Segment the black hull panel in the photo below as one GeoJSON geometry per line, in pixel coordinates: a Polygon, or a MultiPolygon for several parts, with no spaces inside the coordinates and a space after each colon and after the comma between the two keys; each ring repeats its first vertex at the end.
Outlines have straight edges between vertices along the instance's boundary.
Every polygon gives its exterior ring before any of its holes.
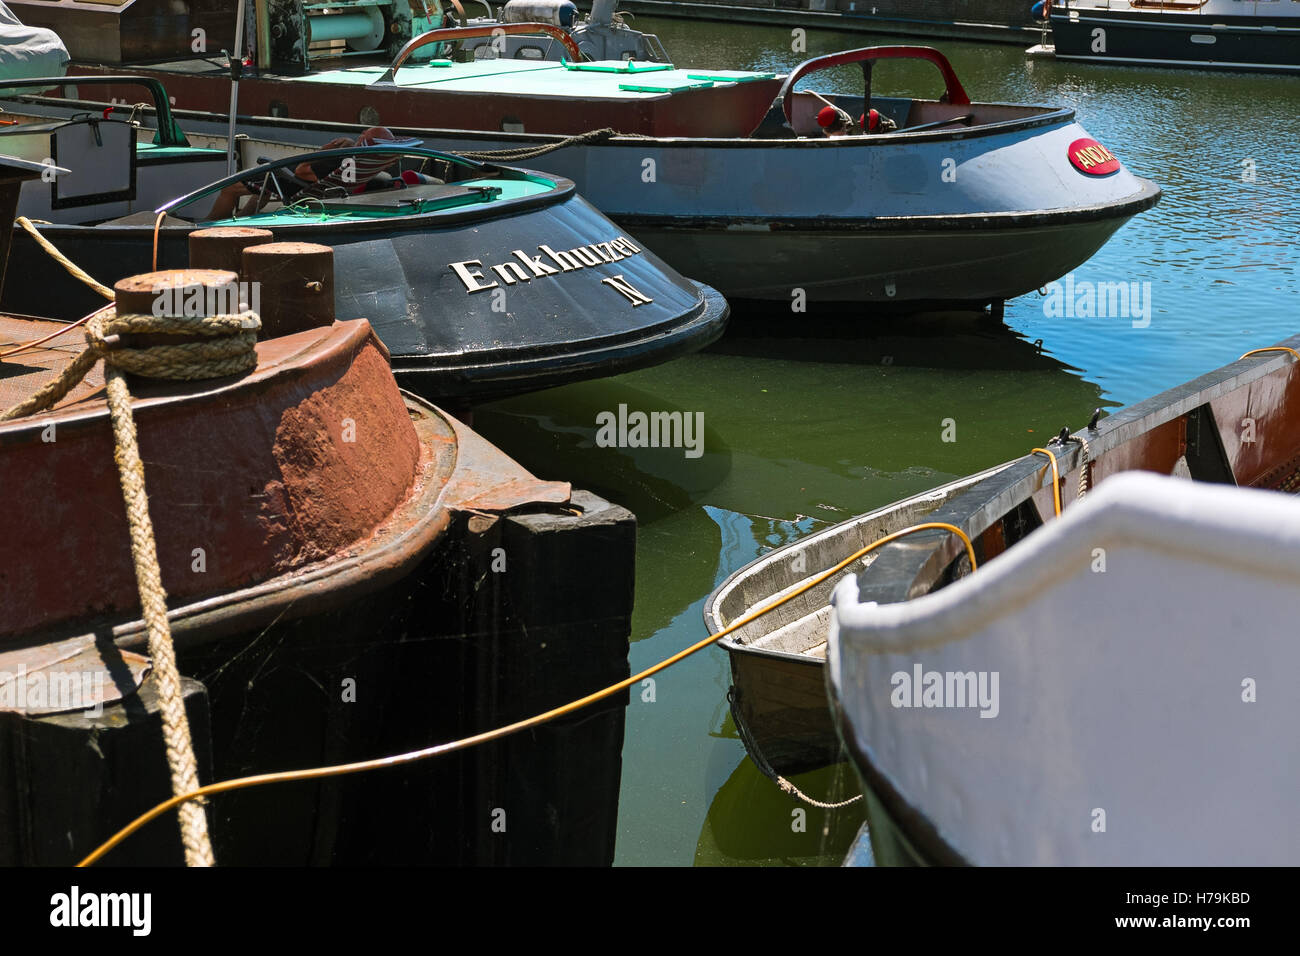
{"type": "MultiPolygon", "coordinates": [[[[336,315],[368,318],[389,351],[400,384],[431,400],[479,401],[650,366],[702,348],[721,336],[730,310],[720,293],[681,276],[625,231],[570,191],[566,199],[514,213],[443,225],[414,216],[392,221],[271,226],[276,240],[324,243],[334,248],[336,315]],[[567,255],[574,248],[586,248],[593,265],[567,255]],[[477,288],[471,291],[452,265],[458,264],[477,288]],[[604,262],[592,247],[604,247],[604,262]]],[[[101,297],[74,280],[22,231],[16,231],[0,309],[73,320],[103,305],[101,297]]],[[[151,226],[42,226],[43,233],[73,262],[94,263],[95,277],[106,283],[150,269],[153,235],[151,226]]],[[[187,227],[167,227],[161,233],[158,268],[188,266],[187,227]]]]}
{"type": "Polygon", "coordinates": [[[1270,24],[1260,17],[1226,18],[1161,16],[1155,22],[1140,15],[1107,14],[1101,11],[1073,17],[1054,15],[1052,19],[1053,41],[1057,58],[1151,66],[1163,66],[1280,72],[1300,72],[1300,25],[1295,18],[1284,18],[1270,24]],[[1261,29],[1271,25],[1277,29],[1261,29]]]}

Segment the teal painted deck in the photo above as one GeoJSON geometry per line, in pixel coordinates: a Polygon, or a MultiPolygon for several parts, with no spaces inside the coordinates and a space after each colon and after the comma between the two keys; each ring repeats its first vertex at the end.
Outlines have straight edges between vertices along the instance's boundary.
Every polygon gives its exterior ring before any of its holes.
{"type": "MultiPolygon", "coordinates": [[[[444,61],[407,65],[397,72],[396,83],[401,88],[434,87],[441,91],[472,92],[509,95],[552,96],[579,98],[641,99],[719,84],[746,82],[774,78],[773,73],[732,70],[707,71],[679,69],[663,64],[629,64],[623,61],[602,61],[579,64],[567,64],[544,61],[484,59],[468,63],[444,61]]],[[[372,84],[385,72],[385,68],[368,66],[321,72],[297,78],[293,82],[342,84],[361,86],[372,84]]]]}
{"type": "MultiPolygon", "coordinates": [[[[307,204],[289,209],[282,209],[245,216],[204,222],[203,226],[250,226],[266,228],[339,222],[343,223],[389,219],[436,212],[446,209],[462,209],[473,206],[484,206],[545,193],[555,188],[554,183],[538,179],[477,179],[453,184],[457,188],[492,187],[500,190],[499,195],[489,199],[477,200],[460,198],[456,201],[440,204],[437,198],[427,199],[420,208],[413,207],[378,210],[371,208],[346,209],[335,206],[328,210],[323,210],[307,204]]],[[[371,194],[376,202],[401,199],[403,190],[381,190],[371,194]]]]}

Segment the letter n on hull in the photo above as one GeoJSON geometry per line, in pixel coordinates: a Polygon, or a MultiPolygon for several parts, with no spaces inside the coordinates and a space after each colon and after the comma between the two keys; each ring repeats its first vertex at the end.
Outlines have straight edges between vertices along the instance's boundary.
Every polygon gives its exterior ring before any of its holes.
{"type": "Polygon", "coordinates": [[[635,307],[653,302],[652,298],[647,296],[633,286],[621,275],[601,279],[601,283],[609,286],[624,296],[635,307]]]}

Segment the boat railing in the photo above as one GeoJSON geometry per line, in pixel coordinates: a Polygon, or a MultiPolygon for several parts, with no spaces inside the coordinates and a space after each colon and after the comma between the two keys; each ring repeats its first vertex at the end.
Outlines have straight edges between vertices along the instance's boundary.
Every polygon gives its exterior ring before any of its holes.
{"type": "Polygon", "coordinates": [[[872,72],[875,62],[885,59],[917,59],[933,63],[942,75],[945,85],[943,101],[952,105],[971,105],[970,99],[947,58],[939,51],[930,47],[898,45],[863,48],[810,58],[797,66],[786,78],[766,114],[750,135],[752,136],[769,123],[779,108],[787,125],[792,121],[792,96],[796,83],[810,75],[833,67],[855,63],[862,64],[864,84],[864,112],[870,109],[872,90],[872,72]]]}
{"type": "Polygon", "coordinates": [[[3,81],[6,99],[10,90],[33,88],[44,91],[52,87],[81,86],[103,86],[132,85],[146,88],[150,93],[157,118],[158,130],[153,141],[155,145],[166,147],[189,147],[190,143],[172,115],[167,93],[161,82],[154,77],[121,75],[101,76],[83,76],[79,75],[45,78],[7,79],[3,81]]]}
{"type": "Polygon", "coordinates": [[[430,44],[453,43],[460,40],[511,35],[532,34],[544,34],[562,43],[574,62],[583,60],[583,55],[576,42],[563,28],[545,23],[500,23],[496,24],[467,27],[441,28],[429,31],[412,38],[400,49],[386,72],[373,85],[393,85],[398,71],[415,51],[430,44]]]}

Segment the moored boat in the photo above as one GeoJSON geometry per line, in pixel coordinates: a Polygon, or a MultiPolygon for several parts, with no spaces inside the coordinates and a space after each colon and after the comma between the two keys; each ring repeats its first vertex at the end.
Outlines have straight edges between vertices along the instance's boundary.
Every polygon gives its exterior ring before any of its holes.
{"type": "MultiPolygon", "coordinates": [[[[945,585],[969,566],[963,546],[939,531],[916,534],[868,555],[852,566],[719,640],[731,659],[732,685],[729,694],[733,716],[748,750],[761,768],[785,777],[843,759],[843,748],[825,704],[825,659],[831,615],[830,597],[837,582],[859,574],[865,584],[881,583],[877,601],[902,601],[945,585]]],[[[1043,457],[1030,455],[832,526],[768,552],[731,575],[705,600],[704,618],[711,633],[798,588],[869,543],[923,521],[946,521],[971,532],[978,561],[991,558],[1041,524],[1053,512],[1052,492],[1041,485],[1043,457]],[[1027,491],[1006,492],[1002,481],[1034,481],[1035,502],[1022,501],[1027,491]],[[1002,509],[990,528],[981,494],[1002,509]]],[[[1081,433],[1090,454],[1089,482],[1126,468],[1142,468],[1209,481],[1236,481],[1242,484],[1278,482],[1287,489],[1286,461],[1275,463],[1279,473],[1251,470],[1251,442],[1235,442],[1234,455],[1241,454],[1241,464],[1224,462],[1216,431],[1229,426],[1236,409],[1216,397],[1217,426],[1204,408],[1187,406],[1187,390],[1176,390],[1101,420],[1097,427],[1081,433]],[[1148,459],[1134,451],[1149,441],[1159,457],[1148,459]]],[[[1082,446],[1073,440],[1061,449],[1061,488],[1078,488],[1079,466],[1069,464],[1082,446]]],[[[1218,393],[1207,391],[1199,406],[1218,393]]],[[[1248,401],[1244,391],[1231,401],[1248,401]]],[[[1283,454],[1276,444],[1268,454],[1283,454]]]]}
{"type": "MultiPolygon", "coordinates": [[[[240,80],[241,128],[277,139],[323,142],[339,118],[403,128],[444,151],[534,151],[540,168],[572,180],[596,206],[679,269],[686,267],[731,298],[822,304],[866,303],[879,309],[994,305],[1041,287],[1086,261],[1125,221],[1158,201],[1159,187],[1135,176],[1080,126],[1071,109],[972,102],[942,54],[924,47],[878,47],[810,59],[785,76],[761,71],[676,68],[670,63],[583,59],[569,33],[547,22],[439,29],[415,36],[390,60],[344,61],[303,74],[298,65],[278,64],[264,43],[240,80]],[[921,59],[937,66],[946,90],[939,99],[882,96],[871,80],[876,62],[888,59],[921,59]],[[459,47],[489,37],[495,29],[507,37],[536,34],[565,46],[564,60],[479,58],[459,47]],[[794,87],[811,74],[854,63],[864,72],[863,95],[824,94],[794,87]],[[850,135],[828,137],[817,116],[829,108],[850,135]]],[[[141,64],[136,71],[164,79],[204,132],[217,132],[227,121],[229,73],[191,62],[141,64]]],[[[106,74],[107,68],[80,62],[72,70],[79,75],[106,74]]]]}
{"type": "MultiPolygon", "coordinates": [[[[39,228],[43,237],[74,263],[92,263],[109,275],[190,265],[189,234],[196,225],[265,229],[263,240],[313,242],[334,248],[336,309],[344,314],[366,314],[390,353],[400,381],[427,397],[466,403],[644,367],[702,348],[723,334],[729,307],[715,290],[683,277],[583,200],[570,181],[431,151],[416,142],[384,139],[371,130],[370,146],[306,152],[277,143],[242,139],[237,145],[247,168],[225,178],[226,150],[192,143],[171,120],[165,91],[156,80],[143,79],[164,122],[152,142],[136,142],[137,128],[125,119],[95,116],[48,122],[18,113],[24,121],[0,130],[0,147],[35,161],[52,156],[72,173],[27,185],[19,210],[31,218],[59,220],[39,228]],[[351,172],[353,181],[328,186],[330,170],[351,172]],[[319,166],[321,178],[308,182],[295,175],[319,166]],[[240,215],[239,203],[257,208],[240,215]]],[[[99,301],[91,289],[61,281],[63,264],[27,232],[18,232],[11,255],[15,267],[32,281],[7,288],[3,304],[10,310],[71,319],[86,313],[99,301]]],[[[122,79],[81,81],[82,88],[116,86],[122,79]]],[[[48,81],[34,78],[20,83],[36,89],[48,81]]]]}
{"type": "MultiPolygon", "coordinates": [[[[536,693],[573,695],[626,675],[633,522],[629,513],[563,483],[538,480],[455,419],[396,386],[384,347],[365,319],[337,322],[315,309],[289,334],[277,334],[243,307],[233,272],[188,269],[137,276],[116,283],[114,313],[101,310],[86,323],[91,365],[67,323],[0,315],[0,481],[9,503],[0,563],[0,752],[24,755],[0,794],[0,862],[70,864],[170,790],[159,736],[160,689],[141,616],[138,512],[124,509],[115,456],[127,456],[118,417],[111,425],[99,355],[126,372],[129,406],[171,637],[181,681],[201,779],[350,761],[458,736],[541,705],[536,693]],[[215,367],[182,370],[175,330],[132,333],[139,319],[179,317],[195,289],[208,301],[242,306],[186,315],[185,343],[212,317],[240,347],[215,367]],[[550,600],[577,567],[600,594],[556,608],[550,600]],[[508,548],[509,560],[534,569],[525,582],[493,565],[508,548]],[[82,374],[61,397],[44,390],[72,366],[82,374]],[[499,569],[501,583],[481,589],[483,576],[499,569]]],[[[217,863],[609,862],[612,858],[624,708],[616,704],[537,737],[381,780],[315,783],[222,797],[210,813],[217,863]],[[476,838],[468,821],[489,798],[511,807],[512,842],[476,838]],[[382,832],[397,819],[443,820],[395,841],[382,832]],[[581,783],[549,755],[567,747],[582,751],[581,783]]],[[[13,215],[20,185],[49,166],[0,157],[0,216],[13,215]]],[[[175,830],[170,837],[139,838],[109,858],[115,862],[175,862],[175,830]]],[[[280,265],[291,272],[297,249],[279,246],[280,265]]],[[[11,235],[0,231],[0,265],[11,235]]],[[[8,284],[30,281],[11,267],[8,284]]]]}
{"type": "Polygon", "coordinates": [[[872,847],[878,862],[1001,865],[1294,866],[1300,858],[1300,833],[1291,810],[1300,751],[1294,729],[1300,710],[1292,694],[1268,695],[1270,677],[1300,669],[1293,625],[1300,610],[1300,503],[1290,496],[1129,471],[1113,477],[1058,521],[1043,527],[989,566],[937,593],[892,606],[860,601],[853,578],[837,588],[828,675],[843,734],[863,777],[872,847]]]}
{"type": "Polygon", "coordinates": [[[869,569],[839,582],[832,598],[827,681],[839,732],[864,781],[873,849],[879,862],[1197,865],[1295,863],[1294,820],[1286,802],[1294,788],[1294,707],[1255,695],[1260,674],[1293,672],[1300,663],[1291,634],[1299,600],[1300,504],[1300,381],[1298,336],[1111,416],[1053,446],[1054,469],[1040,453],[1018,460],[973,485],[928,516],[961,529],[970,537],[981,567],[970,575],[960,540],[929,530],[881,549],[869,569]]]}
{"type": "Polygon", "coordinates": [[[1239,0],[1058,0],[1050,9],[1052,40],[1050,51],[1056,58],[1088,62],[1150,66],[1274,72],[1300,72],[1300,6],[1293,2],[1243,2],[1239,0]]]}
{"type": "MultiPolygon", "coordinates": [[[[718,640],[718,645],[727,651],[732,675],[728,698],[735,724],[749,754],[764,773],[783,777],[823,767],[843,759],[842,747],[826,704],[824,669],[830,612],[829,598],[837,581],[871,565],[877,556],[869,554],[860,561],[718,640]]],[[[710,633],[718,633],[733,622],[798,589],[868,543],[922,521],[956,495],[993,472],[986,472],[950,483],[824,529],[770,551],[730,575],[705,599],[704,620],[710,633]]]]}

